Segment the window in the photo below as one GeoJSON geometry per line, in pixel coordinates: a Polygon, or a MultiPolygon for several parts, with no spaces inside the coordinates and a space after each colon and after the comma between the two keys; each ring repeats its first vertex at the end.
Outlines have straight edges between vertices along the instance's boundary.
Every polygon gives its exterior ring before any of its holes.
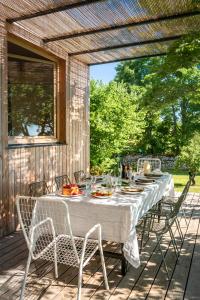
{"type": "Polygon", "coordinates": [[[10,48],[8,59],[8,134],[12,137],[56,137],[56,100],[55,98],[56,66],[54,62],[47,60],[32,52],[16,45],[10,43],[8,49],[10,48]]]}

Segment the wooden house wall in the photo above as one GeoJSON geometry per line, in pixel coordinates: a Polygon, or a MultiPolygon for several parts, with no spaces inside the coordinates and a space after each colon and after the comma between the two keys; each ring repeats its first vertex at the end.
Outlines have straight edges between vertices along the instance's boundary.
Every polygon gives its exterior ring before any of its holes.
{"type": "MultiPolygon", "coordinates": [[[[0,131],[0,199],[0,237],[14,231],[18,224],[15,203],[16,195],[28,195],[28,184],[34,181],[46,180],[49,186],[53,186],[55,181],[55,176],[66,174],[70,175],[72,181],[74,171],[82,169],[86,171],[89,169],[89,125],[88,112],[89,108],[88,83],[89,78],[88,71],[88,66],[76,60],[69,60],[66,53],[65,58],[66,70],[64,75],[66,78],[60,78],[60,80],[66,79],[66,84],[60,85],[67,91],[59,91],[65,95],[65,114],[61,113],[60,116],[64,115],[65,125],[60,130],[65,132],[65,144],[39,146],[8,148],[7,117],[7,64],[6,37],[7,33],[3,23],[0,27],[0,131]]],[[[20,36],[23,36],[21,29],[20,36]]],[[[57,56],[59,52],[54,52],[57,56]]],[[[62,59],[64,57],[62,52],[62,59]]]]}

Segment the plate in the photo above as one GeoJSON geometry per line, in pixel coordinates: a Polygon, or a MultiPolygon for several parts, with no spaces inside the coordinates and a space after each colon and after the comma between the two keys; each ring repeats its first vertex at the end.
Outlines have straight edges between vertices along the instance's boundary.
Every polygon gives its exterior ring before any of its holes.
{"type": "Polygon", "coordinates": [[[144,191],[144,189],[142,188],[128,188],[126,189],[122,189],[121,192],[127,194],[131,194],[140,193],[144,191]]]}
{"type": "Polygon", "coordinates": [[[142,179],[144,178],[140,179],[136,179],[135,182],[140,183],[149,183],[147,184],[151,183],[154,183],[156,181],[154,179],[146,178],[142,179]]]}
{"type": "Polygon", "coordinates": [[[151,173],[149,174],[144,176],[147,178],[158,178],[163,176],[163,174],[155,174],[157,173],[153,174],[155,173],[151,173]]]}
{"type": "Polygon", "coordinates": [[[92,195],[92,197],[102,199],[110,198],[112,195],[102,196],[92,195]]]}
{"type": "Polygon", "coordinates": [[[137,185],[150,185],[156,183],[154,181],[152,182],[144,182],[139,181],[135,182],[136,184],[137,185]]]}
{"type": "Polygon", "coordinates": [[[68,198],[75,197],[79,197],[83,195],[83,193],[78,194],[74,195],[66,195],[59,193],[58,193],[55,195],[62,197],[68,198]]]}

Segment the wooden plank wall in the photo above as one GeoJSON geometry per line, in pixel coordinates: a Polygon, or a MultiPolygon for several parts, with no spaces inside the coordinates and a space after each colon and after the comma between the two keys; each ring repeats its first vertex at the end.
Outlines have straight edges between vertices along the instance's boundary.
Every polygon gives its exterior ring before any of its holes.
{"type": "Polygon", "coordinates": [[[69,70],[68,73],[69,75],[67,79],[68,84],[69,88],[67,90],[68,94],[67,96],[69,101],[66,106],[67,110],[66,115],[66,122],[67,126],[66,131],[66,141],[69,146],[68,151],[69,151],[68,160],[68,174],[72,177],[73,172],[81,169],[89,172],[89,107],[89,85],[88,87],[89,77],[88,66],[76,60],[71,59],[68,66],[69,70]]]}
{"type": "MultiPolygon", "coordinates": [[[[0,138],[0,228],[0,237],[14,231],[18,224],[16,212],[15,201],[17,195],[26,195],[28,192],[28,184],[34,181],[46,180],[49,185],[53,186],[55,176],[67,174],[73,179],[73,172],[81,169],[87,171],[89,170],[89,79],[88,66],[76,60],[68,60],[68,54],[65,55],[66,65],[66,84],[62,84],[66,89],[66,103],[65,108],[66,112],[65,123],[66,141],[65,145],[57,145],[39,146],[12,148],[8,148],[7,119],[7,75],[6,64],[7,60],[6,47],[6,32],[3,26],[0,26],[0,120],[0,127],[1,131],[0,138]]],[[[24,34],[20,30],[20,38],[24,34]]],[[[28,41],[28,35],[24,37],[28,41]]]]}
{"type": "Polygon", "coordinates": [[[8,157],[7,153],[8,135],[7,107],[7,33],[5,27],[5,23],[0,21],[0,236],[4,235],[7,231],[7,215],[9,203],[8,198],[8,157]]]}
{"type": "Polygon", "coordinates": [[[9,226],[9,231],[12,232],[16,227],[18,223],[17,218],[16,212],[15,201],[17,195],[28,195],[28,186],[31,182],[44,180],[47,182],[48,186],[55,190],[55,177],[61,175],[66,174],[67,170],[67,145],[56,145],[54,146],[49,146],[27,147],[29,148],[22,147],[13,149],[9,149],[9,185],[8,189],[9,197],[9,218],[8,222],[9,226]]]}

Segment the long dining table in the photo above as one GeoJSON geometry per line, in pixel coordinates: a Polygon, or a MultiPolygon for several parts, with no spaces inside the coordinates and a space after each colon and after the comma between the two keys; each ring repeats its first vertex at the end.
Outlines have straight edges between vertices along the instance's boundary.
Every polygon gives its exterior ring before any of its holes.
{"type": "MultiPolygon", "coordinates": [[[[89,229],[97,223],[101,224],[102,230],[102,240],[117,242],[122,244],[122,254],[120,257],[122,261],[122,274],[126,273],[127,262],[136,268],[140,266],[140,259],[137,235],[136,234],[136,226],[141,218],[157,203],[160,201],[163,196],[169,196],[174,194],[174,187],[172,175],[165,173],[153,182],[147,185],[143,185],[143,191],[137,193],[129,194],[123,193],[119,191],[108,197],[99,198],[95,198],[90,195],[89,196],[81,195],[73,197],[67,197],[56,194],[51,194],[43,196],[46,199],[50,199],[53,201],[57,201],[61,199],[67,202],[69,209],[71,223],[73,234],[77,236],[84,236],[89,229]]],[[[113,257],[117,257],[117,254],[110,254],[113,257]]],[[[109,252],[104,254],[109,256],[109,252]]],[[[54,217],[52,211],[52,219],[54,217]]]]}

